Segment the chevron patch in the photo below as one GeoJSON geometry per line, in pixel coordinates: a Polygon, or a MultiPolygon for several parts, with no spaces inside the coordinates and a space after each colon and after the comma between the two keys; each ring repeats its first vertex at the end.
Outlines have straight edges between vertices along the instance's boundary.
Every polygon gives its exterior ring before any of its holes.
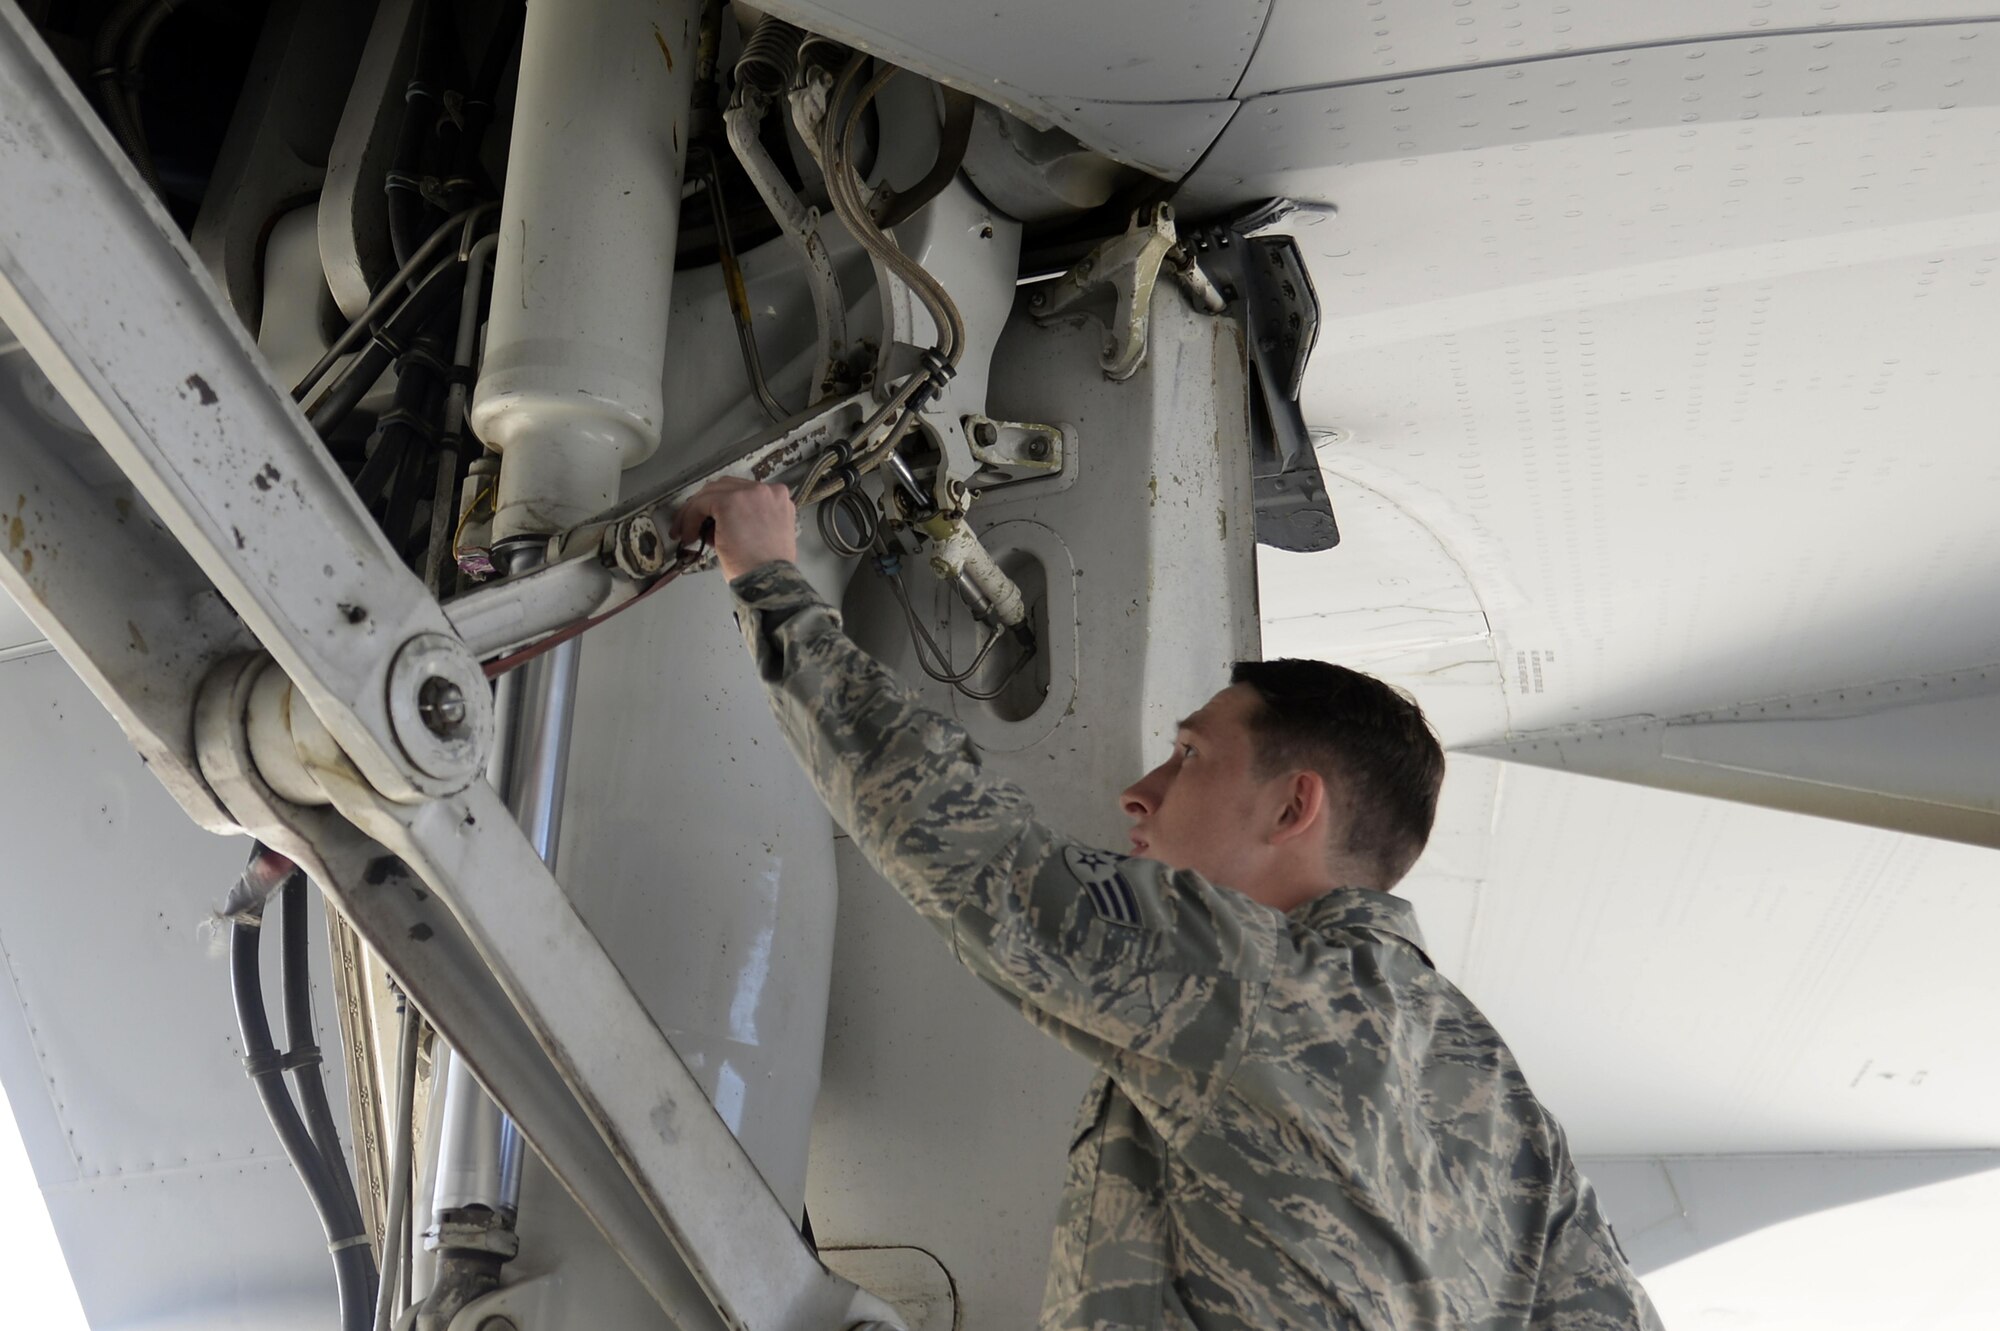
{"type": "Polygon", "coordinates": [[[1068,845],[1063,852],[1066,865],[1084,889],[1098,915],[1109,922],[1130,927],[1139,927],[1143,923],[1135,893],[1118,870],[1126,857],[1110,852],[1068,845]]]}

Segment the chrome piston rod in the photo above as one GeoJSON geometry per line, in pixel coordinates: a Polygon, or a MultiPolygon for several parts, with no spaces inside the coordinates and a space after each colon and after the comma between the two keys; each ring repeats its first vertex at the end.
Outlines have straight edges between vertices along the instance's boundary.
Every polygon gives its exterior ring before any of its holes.
{"type": "MultiPolygon", "coordinates": [[[[545,863],[554,865],[561,823],[581,641],[572,639],[501,677],[495,687],[496,740],[487,774],[545,863]]],[[[485,1093],[462,1062],[453,1057],[445,1072],[445,1104],[433,1198],[434,1215],[477,1206],[514,1218],[518,1211],[524,1140],[515,1125],[485,1093]]],[[[539,560],[539,548],[515,557],[513,572],[522,572],[539,560]]]]}

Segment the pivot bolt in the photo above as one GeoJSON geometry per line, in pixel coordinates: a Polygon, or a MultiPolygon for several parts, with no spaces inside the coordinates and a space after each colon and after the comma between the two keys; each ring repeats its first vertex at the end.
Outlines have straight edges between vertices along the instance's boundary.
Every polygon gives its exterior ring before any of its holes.
{"type": "Polygon", "coordinates": [[[951,566],[942,556],[933,556],[930,560],[930,566],[933,572],[941,579],[949,579],[954,575],[951,566]]]}
{"type": "Polygon", "coordinates": [[[616,532],[613,552],[616,564],[627,575],[636,579],[650,578],[664,571],[668,562],[667,544],[654,519],[641,513],[633,517],[616,532]]]}
{"type": "Polygon", "coordinates": [[[456,682],[440,676],[431,676],[419,688],[418,713],[426,728],[433,734],[446,739],[457,737],[465,725],[468,713],[464,692],[456,682]]]}
{"type": "Polygon", "coordinates": [[[996,425],[991,420],[978,422],[974,427],[974,440],[983,447],[991,447],[997,442],[998,434],[996,425]]]}
{"type": "Polygon", "coordinates": [[[1046,435],[1037,434],[1030,437],[1025,446],[1025,450],[1030,459],[1045,460],[1050,454],[1050,442],[1046,435]]]}
{"type": "Polygon", "coordinates": [[[454,794],[479,776],[493,732],[492,696],[479,662],[456,637],[425,631],[405,642],[391,663],[386,687],[389,718],[396,741],[409,765],[408,778],[427,796],[454,794]]]}

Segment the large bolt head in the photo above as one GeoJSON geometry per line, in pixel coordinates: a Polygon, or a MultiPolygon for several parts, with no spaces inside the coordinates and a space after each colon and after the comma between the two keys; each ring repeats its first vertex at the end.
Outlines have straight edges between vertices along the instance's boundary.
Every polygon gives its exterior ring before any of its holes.
{"type": "Polygon", "coordinates": [[[480,774],[491,742],[494,727],[491,692],[479,663],[460,640],[440,633],[421,633],[404,643],[391,664],[388,681],[390,718],[397,742],[411,765],[426,778],[432,793],[451,793],[468,785],[480,774]]]}
{"type": "Polygon", "coordinates": [[[646,514],[639,514],[630,519],[617,530],[614,539],[614,557],[617,564],[627,575],[637,579],[649,578],[664,572],[669,560],[669,547],[655,520],[646,514]]]}
{"type": "Polygon", "coordinates": [[[464,692],[451,680],[438,675],[425,680],[419,688],[418,712],[427,729],[441,738],[450,738],[463,730],[468,713],[464,692]]]}

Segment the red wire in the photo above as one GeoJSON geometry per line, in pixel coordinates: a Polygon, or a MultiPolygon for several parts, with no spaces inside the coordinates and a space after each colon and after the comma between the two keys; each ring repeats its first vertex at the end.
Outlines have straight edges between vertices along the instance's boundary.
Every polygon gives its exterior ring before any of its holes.
{"type": "Polygon", "coordinates": [[[604,613],[568,626],[511,653],[483,663],[483,672],[488,679],[495,679],[639,604],[692,568],[699,560],[685,563],[666,573],[634,598],[604,613]]]}

